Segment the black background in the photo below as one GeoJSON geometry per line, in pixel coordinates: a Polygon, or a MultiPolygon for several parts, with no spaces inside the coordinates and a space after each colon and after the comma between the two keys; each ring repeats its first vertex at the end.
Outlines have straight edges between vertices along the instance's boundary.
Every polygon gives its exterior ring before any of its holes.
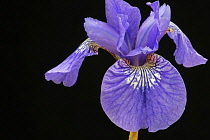
{"type": "MultiPolygon", "coordinates": [[[[44,73],[60,63],[76,49],[81,42],[87,38],[83,25],[85,17],[92,17],[100,20],[105,21],[105,15],[104,0],[85,0],[87,1],[60,0],[14,1],[9,0],[0,2],[0,29],[1,35],[0,39],[1,65],[1,94],[0,92],[1,107],[0,114],[2,118],[0,124],[3,131],[0,131],[0,136],[2,140],[17,140],[21,139],[34,140],[71,140],[75,139],[80,140],[90,140],[94,139],[103,140],[128,140],[128,133],[114,125],[107,117],[103,111],[100,104],[100,87],[103,76],[107,69],[114,63],[114,59],[106,52],[102,50],[98,51],[100,55],[86,58],[81,68],[77,82],[73,87],[69,88],[65,87],[61,84],[57,85],[52,82],[47,82],[44,78],[44,73]]],[[[186,109],[181,119],[165,130],[154,133],[148,133],[147,130],[140,130],[139,135],[139,139],[144,140],[165,139],[209,139],[210,123],[210,106],[209,63],[191,68],[185,68],[175,62],[173,55],[175,44],[166,36],[160,41],[160,48],[157,53],[163,56],[171,62],[178,70],[184,79],[188,93],[188,100],[186,109]]],[[[195,49],[206,58],[210,58],[209,51],[210,44],[209,34],[210,28],[209,13],[210,4],[191,0],[160,0],[161,4],[166,3],[171,6],[172,14],[171,20],[179,26],[190,39],[195,49]]],[[[127,0],[130,4],[140,8],[143,22],[149,14],[150,8],[144,4],[148,1],[142,0],[127,0]]]]}

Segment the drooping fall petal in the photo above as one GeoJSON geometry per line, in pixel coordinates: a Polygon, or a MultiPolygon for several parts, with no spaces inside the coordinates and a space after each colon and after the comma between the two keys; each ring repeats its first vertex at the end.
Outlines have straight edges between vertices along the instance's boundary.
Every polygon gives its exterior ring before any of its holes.
{"type": "Polygon", "coordinates": [[[159,130],[168,128],[172,124],[178,120],[182,114],[185,108],[186,102],[186,91],[184,83],[179,73],[176,68],[172,66],[170,62],[160,56],[155,54],[155,63],[151,63],[148,61],[143,66],[139,67],[134,67],[129,65],[122,59],[118,60],[115,64],[110,67],[103,78],[101,96],[101,103],[104,110],[107,115],[112,122],[123,129],[128,131],[135,132],[141,129],[148,128],[149,132],[154,132],[159,130]]]}
{"type": "Polygon", "coordinates": [[[174,53],[175,59],[178,64],[183,64],[183,66],[188,67],[192,67],[197,65],[204,64],[207,62],[207,59],[202,56],[196,52],[187,36],[181,31],[179,27],[172,22],[170,22],[167,33],[171,39],[173,39],[176,45],[176,51],[174,53]]]}
{"type": "Polygon", "coordinates": [[[82,63],[83,62],[85,57],[88,56],[97,55],[98,53],[98,48],[97,44],[93,44],[95,43],[89,39],[87,39],[67,58],[60,64],[54,68],[50,70],[45,73],[45,79],[48,81],[52,80],[54,83],[59,84],[62,82],[63,82],[64,86],[70,87],[75,84],[76,81],[78,76],[78,73],[82,63]]]}

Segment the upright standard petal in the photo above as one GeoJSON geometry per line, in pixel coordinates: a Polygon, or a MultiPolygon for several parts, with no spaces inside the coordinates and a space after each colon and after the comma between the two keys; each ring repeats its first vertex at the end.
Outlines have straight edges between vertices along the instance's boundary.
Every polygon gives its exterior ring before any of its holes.
{"type": "Polygon", "coordinates": [[[175,59],[178,64],[183,64],[183,66],[188,67],[192,67],[197,65],[204,64],[207,62],[207,59],[202,56],[196,52],[187,36],[181,31],[179,27],[172,22],[170,22],[167,33],[171,39],[173,39],[176,45],[176,51],[174,53],[175,59]]]}
{"type": "Polygon", "coordinates": [[[185,108],[186,102],[186,91],[184,83],[179,73],[176,68],[171,65],[169,61],[158,55],[154,54],[149,54],[147,58],[147,62],[143,66],[139,67],[134,67],[129,65],[122,59],[118,60],[115,64],[110,67],[103,78],[101,96],[101,103],[104,110],[107,115],[112,122],[123,129],[127,131],[135,132],[141,129],[149,128],[148,129],[149,132],[155,132],[159,130],[168,128],[172,124],[178,120],[182,114],[185,108]]]}
{"type": "Polygon", "coordinates": [[[120,31],[120,28],[118,22],[118,15],[120,14],[127,15],[128,17],[128,22],[130,26],[128,28],[125,39],[128,46],[131,50],[134,49],[135,42],[136,36],[138,31],[141,18],[141,15],[139,9],[136,7],[131,6],[131,5],[126,2],[122,0],[106,0],[106,13],[107,23],[112,26],[119,31],[120,31]]]}
{"type": "Polygon", "coordinates": [[[128,47],[124,47],[127,46],[127,43],[126,45],[124,40],[125,38],[126,32],[129,26],[129,23],[127,22],[128,16],[126,15],[118,15],[119,29],[120,29],[119,32],[119,36],[120,34],[117,46],[117,51],[121,53],[123,57],[129,53],[130,49],[128,47]]]}
{"type": "MultiPolygon", "coordinates": [[[[94,41],[101,46],[113,53],[119,56],[121,56],[124,54],[120,54],[117,49],[118,43],[118,42],[120,39],[120,34],[113,28],[106,23],[104,22],[102,22],[92,18],[86,18],[84,24],[85,30],[87,33],[90,39],[94,41]]],[[[122,45],[126,45],[122,48],[127,48],[126,44],[123,40],[122,45]]]]}
{"type": "Polygon", "coordinates": [[[146,53],[146,54],[157,51],[158,47],[158,43],[165,33],[168,27],[170,21],[171,11],[169,6],[164,4],[160,8],[159,5],[159,1],[158,1],[151,3],[147,3],[147,5],[151,6],[151,7],[153,10],[150,15],[143,23],[140,28],[138,32],[135,48],[135,49],[128,54],[128,56],[134,56],[142,53],[146,53]]]}
{"type": "Polygon", "coordinates": [[[87,56],[97,55],[99,46],[96,43],[89,39],[86,39],[73,53],[60,64],[54,68],[45,73],[45,79],[48,81],[52,80],[54,83],[59,84],[62,82],[63,82],[64,86],[70,87],[75,84],[75,83],[77,79],[79,70],[84,59],[87,56]]]}

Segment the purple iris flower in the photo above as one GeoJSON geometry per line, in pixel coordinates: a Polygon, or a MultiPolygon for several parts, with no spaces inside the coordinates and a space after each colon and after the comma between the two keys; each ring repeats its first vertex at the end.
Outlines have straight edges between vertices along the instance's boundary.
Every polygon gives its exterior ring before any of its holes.
{"type": "Polygon", "coordinates": [[[164,35],[168,34],[171,39],[173,39],[176,45],[176,49],[174,54],[176,62],[186,67],[191,67],[206,63],[207,59],[203,57],[195,51],[186,35],[180,30],[178,26],[171,22],[171,13],[170,6],[164,4],[160,6],[158,1],[151,3],[147,3],[153,10],[150,15],[142,24],[139,29],[141,17],[139,9],[130,5],[122,0],[106,0],[106,13],[107,23],[91,18],[86,18],[84,24],[85,30],[89,38],[80,45],[78,49],[59,65],[45,73],[46,80],[51,80],[57,84],[62,82],[66,86],[71,86],[76,82],[79,69],[85,57],[98,54],[98,48],[104,49],[110,52],[117,60],[106,72],[103,79],[101,89],[101,104],[104,111],[112,122],[126,131],[135,132],[139,130],[148,128],[148,132],[155,132],[162,129],[166,129],[180,118],[185,108],[186,102],[186,89],[182,78],[174,66],[160,55],[153,53],[158,50],[158,46],[159,42],[164,35]]]}

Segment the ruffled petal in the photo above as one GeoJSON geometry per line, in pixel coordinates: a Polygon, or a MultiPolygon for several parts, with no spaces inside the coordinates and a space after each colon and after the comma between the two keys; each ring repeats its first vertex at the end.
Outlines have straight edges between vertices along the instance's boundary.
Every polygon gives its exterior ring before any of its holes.
{"type": "Polygon", "coordinates": [[[159,1],[158,1],[151,3],[147,3],[147,5],[151,6],[154,12],[151,12],[150,16],[144,21],[138,32],[135,48],[134,50],[130,52],[127,56],[134,56],[142,53],[146,54],[151,53],[157,51],[158,47],[158,43],[165,33],[168,27],[170,20],[171,11],[169,6],[164,4],[159,9],[159,1]]]}
{"type": "Polygon", "coordinates": [[[187,36],[181,31],[179,27],[172,22],[170,22],[167,33],[171,39],[173,39],[176,45],[176,51],[174,53],[175,59],[178,64],[183,64],[183,66],[187,67],[191,67],[196,66],[201,64],[205,64],[207,61],[208,60],[196,52],[187,36]]]}
{"type": "Polygon", "coordinates": [[[98,53],[98,48],[99,46],[89,39],[87,39],[67,58],[60,64],[54,68],[45,73],[45,79],[48,81],[52,80],[54,83],[59,84],[62,82],[63,82],[64,86],[70,87],[74,85],[77,79],[79,70],[84,59],[87,56],[97,55],[98,53]]]}
{"type": "Polygon", "coordinates": [[[130,50],[129,49],[127,46],[127,45],[124,40],[125,39],[125,35],[127,30],[129,26],[129,23],[127,22],[128,16],[126,15],[118,15],[119,29],[120,29],[119,32],[119,36],[120,34],[117,46],[117,51],[121,53],[123,57],[128,54],[130,50]]]}
{"type": "Polygon", "coordinates": [[[126,39],[125,37],[126,42],[131,49],[134,49],[134,45],[136,37],[138,31],[141,18],[141,15],[139,9],[136,7],[131,6],[131,5],[126,2],[122,0],[106,0],[106,13],[107,23],[111,26],[112,26],[116,29],[120,31],[120,27],[118,25],[118,15],[120,14],[127,15],[128,17],[128,22],[130,25],[126,33],[126,39]]]}
{"type": "Polygon", "coordinates": [[[176,68],[171,65],[171,63],[160,56],[155,54],[151,54],[153,59],[147,59],[147,63],[140,67],[134,67],[129,65],[122,59],[118,60],[115,64],[110,67],[103,78],[101,96],[101,101],[102,107],[106,114],[112,122],[123,129],[127,131],[135,132],[141,129],[149,128],[148,129],[149,132],[154,132],[159,130],[168,128],[172,124],[178,120],[182,114],[185,108],[186,102],[186,91],[184,83],[179,73],[176,68]]]}
{"type": "MultiPolygon", "coordinates": [[[[120,39],[120,34],[113,28],[106,23],[104,22],[102,22],[92,18],[86,18],[85,21],[84,26],[87,33],[90,39],[94,41],[101,46],[113,53],[119,56],[123,56],[117,50],[118,43],[120,39]]],[[[122,45],[126,45],[126,43],[122,43],[122,45]]],[[[127,48],[127,46],[123,46],[123,48],[127,48]]]]}

